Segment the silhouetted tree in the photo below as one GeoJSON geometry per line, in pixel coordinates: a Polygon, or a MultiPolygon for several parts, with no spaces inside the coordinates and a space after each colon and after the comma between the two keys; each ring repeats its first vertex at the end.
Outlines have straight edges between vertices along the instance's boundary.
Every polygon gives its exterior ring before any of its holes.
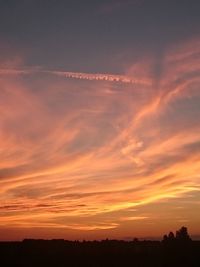
{"type": "Polygon", "coordinates": [[[165,234],[163,237],[163,240],[161,241],[166,242],[168,241],[168,236],[165,234]]]}
{"type": "Polygon", "coordinates": [[[186,241],[186,242],[191,240],[191,239],[188,233],[187,228],[183,226],[184,227],[182,227],[178,230],[176,232],[176,240],[184,242],[186,241]]]}
{"type": "Polygon", "coordinates": [[[174,241],[175,240],[175,236],[173,232],[170,232],[168,236],[168,240],[170,241],[174,241]]]}
{"type": "Polygon", "coordinates": [[[173,232],[169,232],[169,233],[167,236],[166,233],[163,237],[163,242],[171,242],[175,241],[175,236],[173,232]]]}
{"type": "Polygon", "coordinates": [[[178,230],[176,232],[176,237],[173,232],[169,232],[168,236],[165,234],[163,237],[163,242],[168,242],[179,241],[183,242],[181,241],[185,242],[186,241],[191,241],[191,239],[188,233],[187,228],[183,226],[184,227],[182,227],[178,230]]]}

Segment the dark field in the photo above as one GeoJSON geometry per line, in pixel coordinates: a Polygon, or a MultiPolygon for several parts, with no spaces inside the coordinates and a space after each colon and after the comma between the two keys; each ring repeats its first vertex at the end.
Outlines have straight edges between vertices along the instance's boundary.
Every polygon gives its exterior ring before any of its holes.
{"type": "Polygon", "coordinates": [[[72,267],[85,266],[89,267],[120,266],[134,266],[138,267],[149,266],[160,267],[158,266],[173,267],[179,266],[196,267],[200,267],[200,241],[181,242],[173,241],[139,241],[135,240],[130,242],[114,240],[94,241],[85,241],[81,242],[77,241],[53,240],[25,240],[21,242],[0,242],[0,258],[2,267],[11,266],[20,266],[24,267],[41,266],[68,266],[72,267]]]}

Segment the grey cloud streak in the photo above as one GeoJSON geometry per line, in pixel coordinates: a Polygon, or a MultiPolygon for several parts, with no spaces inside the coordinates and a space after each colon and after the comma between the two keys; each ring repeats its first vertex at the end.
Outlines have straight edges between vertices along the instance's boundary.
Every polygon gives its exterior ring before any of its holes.
{"type": "Polygon", "coordinates": [[[35,67],[35,68],[16,69],[12,68],[1,68],[0,71],[0,75],[27,75],[33,73],[45,73],[54,75],[58,76],[62,76],[67,78],[76,79],[87,80],[94,81],[92,80],[99,81],[117,82],[122,83],[139,84],[149,86],[153,83],[150,80],[146,79],[139,79],[136,77],[130,77],[126,75],[109,74],[103,73],[105,74],[99,73],[93,73],[75,72],[61,71],[47,70],[35,67]]]}

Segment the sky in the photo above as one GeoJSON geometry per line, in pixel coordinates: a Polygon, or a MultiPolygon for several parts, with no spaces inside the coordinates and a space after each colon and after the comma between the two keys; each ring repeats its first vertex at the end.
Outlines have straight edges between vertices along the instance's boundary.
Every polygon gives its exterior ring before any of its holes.
{"type": "Polygon", "coordinates": [[[200,238],[200,151],[200,2],[195,0],[112,0],[94,1],[34,0],[0,0],[0,200],[0,240],[20,240],[27,238],[101,239],[107,238],[128,239],[136,237],[141,238],[157,238],[170,231],[175,231],[185,224],[193,238],[200,238]]]}

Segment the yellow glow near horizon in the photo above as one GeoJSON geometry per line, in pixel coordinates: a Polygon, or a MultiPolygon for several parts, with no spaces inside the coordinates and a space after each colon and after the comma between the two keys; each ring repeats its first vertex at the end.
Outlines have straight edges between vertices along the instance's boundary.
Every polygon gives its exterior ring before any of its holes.
{"type": "Polygon", "coordinates": [[[197,227],[200,217],[195,210],[200,201],[200,125],[199,121],[200,111],[200,97],[199,84],[200,80],[199,41],[194,41],[166,53],[161,78],[152,71],[153,63],[144,62],[144,69],[140,76],[141,66],[136,64],[126,72],[129,77],[134,74],[138,83],[108,83],[97,78],[87,80],[71,80],[61,76],[55,78],[54,73],[39,73],[30,71],[26,73],[16,72],[0,72],[0,179],[0,233],[7,229],[7,238],[23,238],[31,232],[31,237],[60,237],[69,238],[121,237],[132,234],[141,236],[150,235],[154,229],[156,236],[163,230],[185,221],[194,234],[200,234],[197,227]],[[184,201],[185,214],[180,207],[180,200],[184,201]],[[160,216],[160,230],[156,229],[156,223],[160,216]],[[150,81],[147,85],[141,81],[150,81]],[[141,229],[137,226],[142,223],[141,229]]]}

